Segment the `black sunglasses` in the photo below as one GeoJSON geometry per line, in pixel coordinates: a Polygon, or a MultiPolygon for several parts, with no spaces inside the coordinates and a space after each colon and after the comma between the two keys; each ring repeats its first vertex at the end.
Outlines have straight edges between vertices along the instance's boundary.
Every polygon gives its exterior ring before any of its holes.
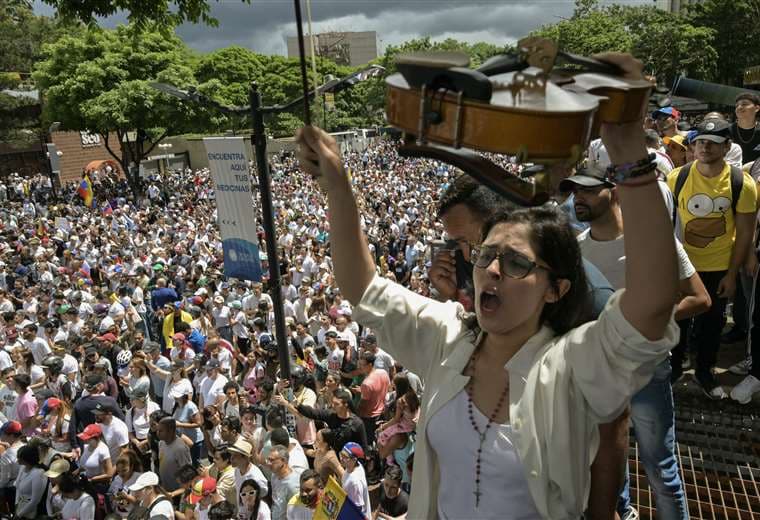
{"type": "Polygon", "coordinates": [[[473,247],[471,253],[471,259],[474,265],[479,268],[486,269],[497,257],[499,260],[499,266],[501,274],[510,278],[521,279],[527,277],[534,269],[543,269],[550,273],[549,268],[540,265],[520,253],[510,249],[502,252],[495,246],[480,246],[478,247],[473,247]]]}

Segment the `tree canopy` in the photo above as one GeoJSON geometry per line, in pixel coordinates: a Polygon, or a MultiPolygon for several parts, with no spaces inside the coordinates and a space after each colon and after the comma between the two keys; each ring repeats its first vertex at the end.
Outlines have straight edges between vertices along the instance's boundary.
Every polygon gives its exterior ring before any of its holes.
{"type": "Polygon", "coordinates": [[[702,79],[713,79],[718,61],[718,54],[713,44],[715,40],[715,31],[708,27],[694,24],[686,17],[649,6],[609,5],[601,6],[597,0],[578,0],[574,15],[570,18],[542,27],[534,33],[557,41],[562,50],[588,56],[606,51],[629,52],[643,61],[647,73],[657,77],[658,81],[669,86],[674,78],[680,74],[702,79]]]}
{"type": "Polygon", "coordinates": [[[91,27],[76,34],[67,35],[43,47],[44,59],[37,63],[33,76],[39,87],[45,91],[46,101],[43,111],[47,120],[60,122],[62,129],[87,130],[101,134],[109,150],[116,160],[121,162],[125,172],[129,171],[126,158],[115,155],[108,140],[109,132],[114,132],[136,164],[150,153],[153,145],[166,135],[190,131],[209,124],[210,116],[197,106],[181,103],[151,88],[149,82],[154,81],[167,82],[185,89],[196,84],[190,65],[189,51],[179,38],[147,30],[138,31],[132,26],[121,26],[114,30],[103,30],[91,27]]]}

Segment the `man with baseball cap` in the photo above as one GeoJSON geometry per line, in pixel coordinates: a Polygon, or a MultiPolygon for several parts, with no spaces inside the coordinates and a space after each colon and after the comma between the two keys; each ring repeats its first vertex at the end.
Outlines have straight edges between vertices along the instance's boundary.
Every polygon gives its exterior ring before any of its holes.
{"type": "Polygon", "coordinates": [[[364,517],[371,518],[371,510],[370,499],[365,471],[361,463],[365,458],[364,450],[360,445],[354,442],[347,442],[341,450],[339,456],[341,464],[345,470],[342,479],[342,486],[353,503],[362,510],[364,517]]]}
{"type": "Polygon", "coordinates": [[[202,379],[200,386],[200,395],[199,408],[202,409],[209,405],[221,405],[225,399],[224,388],[228,380],[225,376],[220,373],[221,367],[219,361],[215,358],[210,358],[205,365],[206,377],[202,379]]]}
{"type": "Polygon", "coordinates": [[[129,443],[129,435],[128,428],[125,422],[114,415],[116,409],[109,404],[97,403],[95,407],[92,411],[95,417],[95,421],[100,425],[103,435],[103,439],[108,447],[112,461],[116,461],[122,449],[126,448],[129,443]]]}
{"type": "Polygon", "coordinates": [[[85,377],[85,389],[87,393],[80,397],[76,402],[71,416],[69,430],[69,436],[72,446],[81,445],[77,438],[77,434],[83,431],[85,427],[96,422],[94,411],[98,404],[109,407],[113,415],[123,421],[125,417],[123,412],[114,398],[107,396],[103,393],[105,386],[103,377],[95,374],[91,374],[85,377]]]}
{"type": "MultiPolygon", "coordinates": [[[[704,120],[697,128],[695,139],[695,161],[674,170],[667,176],[667,183],[675,198],[677,210],[676,231],[712,300],[712,305],[708,311],[693,319],[695,345],[697,352],[695,380],[710,399],[722,399],[728,397],[712,371],[716,363],[727,299],[734,297],[739,271],[744,270],[751,276],[757,264],[757,258],[750,253],[755,227],[757,189],[753,179],[727,163],[725,157],[731,146],[729,126],[723,119],[712,118],[704,120]]],[[[673,366],[678,366],[684,356],[683,348],[673,350],[673,366]]]]}
{"type": "Polygon", "coordinates": [[[22,425],[17,421],[6,421],[0,428],[0,440],[8,446],[0,457],[0,499],[8,510],[13,511],[15,503],[15,483],[19,470],[19,466],[17,458],[18,449],[24,445],[22,441],[22,425]]]}

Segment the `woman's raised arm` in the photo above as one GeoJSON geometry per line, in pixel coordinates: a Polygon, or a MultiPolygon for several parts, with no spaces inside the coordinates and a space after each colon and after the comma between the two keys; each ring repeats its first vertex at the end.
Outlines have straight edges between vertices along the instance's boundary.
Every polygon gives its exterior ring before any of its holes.
{"type": "Polygon", "coordinates": [[[297,135],[299,150],[297,155],[302,168],[317,179],[327,194],[329,208],[328,213],[330,228],[330,249],[337,283],[345,297],[354,305],[358,304],[375,275],[375,267],[365,238],[360,227],[358,210],[349,179],[344,169],[341,156],[334,138],[319,128],[313,127],[304,127],[297,135]]]}

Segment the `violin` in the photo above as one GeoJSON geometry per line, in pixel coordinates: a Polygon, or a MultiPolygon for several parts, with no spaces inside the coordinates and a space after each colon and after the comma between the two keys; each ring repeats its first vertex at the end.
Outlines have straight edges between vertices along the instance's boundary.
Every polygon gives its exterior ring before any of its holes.
{"type": "Polygon", "coordinates": [[[461,147],[516,156],[519,162],[546,163],[563,162],[570,164],[578,162],[592,137],[598,134],[600,123],[622,123],[636,121],[648,102],[653,85],[645,80],[634,81],[622,78],[616,67],[600,61],[560,52],[552,41],[535,36],[518,41],[517,54],[499,56],[487,61],[480,69],[469,69],[469,58],[463,53],[414,53],[400,55],[397,59],[398,73],[387,77],[386,116],[389,123],[414,137],[418,146],[434,143],[457,149],[461,147]],[[563,69],[554,67],[559,57],[577,68],[563,69]]]}
{"type": "Polygon", "coordinates": [[[515,156],[519,163],[571,165],[579,162],[592,137],[597,136],[601,123],[625,123],[637,121],[648,103],[653,86],[650,81],[625,79],[616,66],[593,59],[559,51],[553,42],[544,38],[530,37],[519,41],[516,53],[492,57],[478,69],[469,69],[469,57],[461,52],[413,53],[400,55],[396,61],[398,73],[387,77],[386,116],[389,123],[403,131],[408,139],[398,152],[403,156],[434,158],[455,166],[511,201],[522,206],[535,206],[547,202],[551,180],[547,171],[532,172],[530,179],[518,177],[479,155],[476,151],[492,152],[515,156]],[[559,59],[571,67],[556,67],[559,59]]]}

